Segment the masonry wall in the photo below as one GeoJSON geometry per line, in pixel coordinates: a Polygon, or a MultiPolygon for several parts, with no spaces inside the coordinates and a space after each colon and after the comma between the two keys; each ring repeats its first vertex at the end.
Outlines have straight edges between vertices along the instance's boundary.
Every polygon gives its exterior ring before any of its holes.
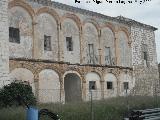
{"type": "Polygon", "coordinates": [[[9,6],[9,27],[15,27],[20,29],[20,38],[21,40],[19,44],[15,43],[10,43],[10,56],[17,58],[29,58],[44,59],[56,61],[71,62],[69,63],[92,64],[115,65],[121,66],[130,67],[131,63],[131,48],[128,44],[130,40],[129,35],[130,30],[128,25],[113,21],[110,19],[106,19],[95,16],[88,15],[87,13],[72,12],[63,8],[61,9],[55,6],[50,7],[40,4],[36,2],[18,0],[19,1],[11,0],[9,6]],[[51,50],[49,51],[44,50],[44,35],[51,36],[51,50]],[[73,51],[67,51],[66,37],[72,37],[73,43],[73,51]],[[88,44],[93,44],[93,49],[94,55],[89,55],[89,48],[88,44]],[[106,48],[110,46],[110,59],[106,54],[106,48]]]}
{"type": "Polygon", "coordinates": [[[63,7],[59,7],[57,3],[50,6],[39,4],[33,0],[10,0],[9,7],[9,26],[19,28],[20,30],[20,43],[9,43],[9,48],[10,57],[14,57],[15,61],[10,62],[10,71],[13,67],[11,74],[12,78],[18,75],[17,79],[27,80],[25,75],[19,76],[19,71],[15,68],[25,68],[32,71],[31,72],[24,70],[27,74],[32,72],[35,76],[30,79],[34,80],[33,89],[35,85],[35,93],[39,99],[40,102],[56,102],[65,100],[65,91],[64,89],[65,85],[62,76],[69,71],[72,73],[74,72],[78,75],[82,82],[82,100],[89,100],[89,81],[95,81],[97,89],[93,94],[95,100],[98,100],[102,98],[114,97],[118,95],[125,95],[124,82],[129,82],[129,89],[138,92],[136,93],[149,94],[153,94],[153,86],[154,82],[157,77],[156,59],[154,31],[151,30],[144,27],[131,26],[125,23],[125,20],[116,20],[109,17],[107,18],[96,16],[98,14],[90,14],[86,11],[83,13],[78,10],[73,11],[72,8],[68,8],[64,5],[63,7]],[[142,43],[148,45],[149,66],[145,66],[141,52],[142,50],[142,43]],[[51,36],[51,50],[44,50],[44,35],[51,36]],[[71,37],[73,41],[73,51],[67,51],[66,37],[71,37]],[[107,81],[113,81],[113,89],[107,89],[107,81]],[[89,54],[89,45],[93,44],[94,56],[89,54]],[[106,52],[106,47],[110,47],[110,58],[107,57],[106,52]],[[45,92],[49,93],[44,100],[45,92]],[[50,91],[55,88],[54,92],[50,91]],[[131,70],[133,66],[134,72],[131,70]],[[22,58],[22,61],[17,60],[22,58]],[[91,68],[95,65],[94,69],[91,68]],[[77,70],[81,68],[84,69],[77,70]],[[107,61],[110,59],[110,62],[107,61]]]}
{"type": "Polygon", "coordinates": [[[9,72],[9,57],[8,52],[9,54],[8,45],[8,34],[9,36],[8,29],[8,11],[7,13],[8,9],[8,0],[1,0],[0,3],[0,87],[1,87],[9,82],[8,80],[9,80],[8,76],[9,72]]]}
{"type": "Polygon", "coordinates": [[[132,46],[132,63],[134,71],[135,81],[136,81],[134,91],[135,89],[136,94],[144,94],[151,95],[155,93],[155,87],[159,85],[158,70],[158,66],[156,52],[156,48],[154,31],[142,27],[136,26],[132,26],[131,28],[132,46]],[[147,65],[144,60],[142,44],[148,45],[147,46],[147,65]]]}

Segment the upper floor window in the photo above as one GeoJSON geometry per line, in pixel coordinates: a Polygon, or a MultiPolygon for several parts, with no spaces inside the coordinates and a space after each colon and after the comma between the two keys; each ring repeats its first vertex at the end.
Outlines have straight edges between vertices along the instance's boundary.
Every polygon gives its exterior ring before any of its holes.
{"type": "Polygon", "coordinates": [[[111,65],[111,54],[110,47],[105,47],[105,61],[106,65],[111,65]]]}
{"type": "Polygon", "coordinates": [[[20,33],[19,28],[17,28],[9,27],[9,41],[15,43],[20,43],[20,33]]]}
{"type": "Polygon", "coordinates": [[[67,51],[73,51],[73,44],[72,37],[66,37],[66,43],[67,51]]]}
{"type": "Polygon", "coordinates": [[[51,36],[44,35],[44,50],[49,51],[51,51],[51,36]]]}
{"type": "Polygon", "coordinates": [[[142,44],[142,58],[144,61],[144,63],[147,67],[148,65],[148,51],[147,53],[148,49],[146,44],[142,44]]]}
{"type": "Polygon", "coordinates": [[[129,83],[128,82],[124,82],[123,84],[124,88],[124,90],[128,90],[129,88],[129,83]]]}

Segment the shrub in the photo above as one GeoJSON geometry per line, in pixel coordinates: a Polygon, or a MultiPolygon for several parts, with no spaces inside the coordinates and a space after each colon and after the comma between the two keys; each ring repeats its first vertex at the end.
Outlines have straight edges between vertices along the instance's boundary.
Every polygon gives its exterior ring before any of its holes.
{"type": "Polygon", "coordinates": [[[19,83],[14,82],[10,84],[3,87],[0,91],[0,105],[1,107],[14,106],[12,105],[16,106],[23,105],[23,102],[21,102],[20,98],[24,98],[23,99],[26,103],[30,105],[34,105],[36,104],[36,100],[32,91],[32,87],[30,85],[26,84],[25,84],[22,82],[17,82],[19,83]]]}

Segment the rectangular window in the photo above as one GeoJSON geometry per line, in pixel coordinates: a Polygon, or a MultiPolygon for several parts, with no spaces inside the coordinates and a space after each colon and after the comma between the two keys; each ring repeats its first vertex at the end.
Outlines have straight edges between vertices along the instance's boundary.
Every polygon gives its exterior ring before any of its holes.
{"type": "Polygon", "coordinates": [[[19,28],[17,28],[9,27],[9,41],[15,43],[20,43],[20,33],[19,28]]]}
{"type": "Polygon", "coordinates": [[[142,58],[144,61],[144,63],[147,67],[148,65],[148,51],[147,53],[148,49],[146,44],[142,44],[142,58]]]}
{"type": "Polygon", "coordinates": [[[110,47],[105,47],[105,61],[106,65],[111,65],[111,54],[110,47]]]}
{"type": "Polygon", "coordinates": [[[113,89],[113,82],[107,82],[107,89],[113,89]]]}
{"type": "Polygon", "coordinates": [[[88,48],[89,56],[89,63],[93,63],[94,64],[95,63],[94,54],[94,45],[92,44],[88,44],[88,48]]]}
{"type": "Polygon", "coordinates": [[[96,81],[89,81],[89,90],[96,90],[96,81]]]}
{"type": "Polygon", "coordinates": [[[51,51],[51,36],[44,35],[44,50],[49,51],[51,51]]]}
{"type": "Polygon", "coordinates": [[[124,87],[125,90],[129,89],[129,83],[127,82],[125,82],[123,83],[124,87]]]}
{"type": "Polygon", "coordinates": [[[72,37],[66,37],[66,43],[67,51],[73,51],[73,44],[72,37]]]}
{"type": "Polygon", "coordinates": [[[143,52],[144,61],[145,59],[147,62],[147,52],[143,52]]]}

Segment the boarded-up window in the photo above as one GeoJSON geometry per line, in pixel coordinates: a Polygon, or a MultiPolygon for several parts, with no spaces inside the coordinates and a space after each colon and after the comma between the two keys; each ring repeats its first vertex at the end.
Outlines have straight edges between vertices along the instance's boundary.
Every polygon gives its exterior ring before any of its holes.
{"type": "Polygon", "coordinates": [[[49,51],[51,51],[51,36],[44,35],[44,50],[49,51]]]}
{"type": "Polygon", "coordinates": [[[113,89],[113,82],[108,81],[107,84],[107,89],[113,89]]]}
{"type": "Polygon", "coordinates": [[[17,28],[9,27],[9,41],[15,43],[20,43],[20,33],[19,28],[17,28]]]}
{"type": "Polygon", "coordinates": [[[105,47],[105,64],[107,65],[111,65],[111,54],[110,47],[105,47]]]}
{"type": "Polygon", "coordinates": [[[67,51],[73,51],[73,44],[72,37],[66,37],[66,43],[67,51]]]}
{"type": "Polygon", "coordinates": [[[96,88],[96,81],[89,81],[89,90],[95,90],[96,88]]]}
{"type": "Polygon", "coordinates": [[[88,48],[89,56],[89,63],[93,63],[94,64],[95,63],[94,54],[94,45],[92,44],[88,44],[88,48]]]}

